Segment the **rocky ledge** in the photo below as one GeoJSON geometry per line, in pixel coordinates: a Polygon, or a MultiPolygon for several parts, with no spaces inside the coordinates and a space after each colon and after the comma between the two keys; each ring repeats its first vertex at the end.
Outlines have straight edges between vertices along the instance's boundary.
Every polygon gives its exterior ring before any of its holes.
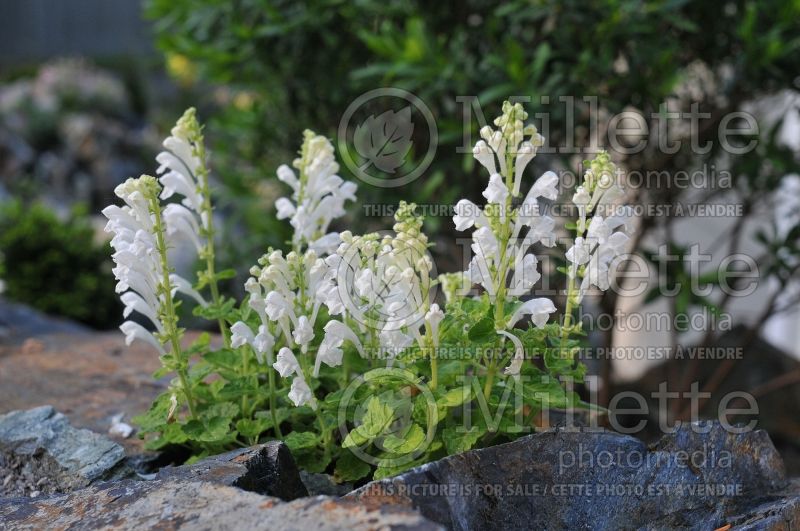
{"type": "Polygon", "coordinates": [[[316,487],[304,482],[286,446],[276,441],[212,457],[190,465],[163,468],[150,478],[120,472],[118,446],[101,436],[72,428],[50,407],[0,416],[0,443],[7,458],[47,460],[53,467],[34,471],[45,476],[56,473],[60,479],[54,494],[0,498],[0,527],[12,529],[139,529],[143,528],[272,530],[325,529],[481,530],[488,529],[734,529],[783,530],[800,529],[800,484],[787,480],[781,459],[765,432],[730,433],[714,422],[686,425],[649,447],[635,438],[605,431],[551,430],[497,446],[456,455],[411,470],[393,478],[372,482],[345,496],[308,496],[316,487]],[[33,433],[39,418],[43,426],[58,425],[61,431],[48,428],[41,434],[33,433]],[[59,443],[57,433],[67,438],[59,443]]]}
{"type": "Polygon", "coordinates": [[[395,477],[371,483],[346,496],[364,503],[414,508],[426,517],[451,529],[464,530],[497,529],[725,529],[800,529],[800,485],[786,480],[782,461],[765,431],[729,433],[719,423],[703,422],[683,426],[650,448],[636,438],[606,431],[586,432],[554,430],[528,436],[507,444],[463,453],[421,466],[395,477]]]}

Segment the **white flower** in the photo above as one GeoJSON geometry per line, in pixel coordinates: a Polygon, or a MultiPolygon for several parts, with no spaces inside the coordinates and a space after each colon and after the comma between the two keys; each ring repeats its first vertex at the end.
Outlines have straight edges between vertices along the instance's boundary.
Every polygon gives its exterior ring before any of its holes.
{"type": "Polygon", "coordinates": [[[168,234],[172,236],[182,236],[193,244],[198,252],[202,249],[203,245],[201,242],[199,232],[200,231],[196,216],[187,208],[181,205],[173,203],[166,206],[163,213],[164,219],[168,234]]]}
{"type": "Polygon", "coordinates": [[[599,215],[595,215],[590,221],[587,232],[587,239],[594,243],[604,244],[610,235],[613,229],[607,225],[603,217],[599,215]]]}
{"type": "Polygon", "coordinates": [[[274,369],[283,377],[287,377],[294,373],[302,374],[299,363],[290,349],[286,347],[282,347],[278,353],[277,360],[273,365],[274,369]]]}
{"type": "Polygon", "coordinates": [[[618,231],[608,237],[606,242],[597,246],[590,259],[586,267],[586,271],[580,287],[579,301],[592,284],[600,289],[605,291],[610,287],[609,270],[610,263],[618,256],[624,252],[627,243],[629,239],[627,235],[622,232],[618,231]]]}
{"type": "Polygon", "coordinates": [[[489,227],[482,227],[473,232],[473,243],[471,247],[476,256],[482,257],[486,259],[493,259],[499,262],[499,243],[495,235],[489,227]]]}
{"type": "Polygon", "coordinates": [[[238,348],[247,345],[252,345],[254,341],[254,336],[252,331],[247,324],[241,321],[238,321],[232,325],[230,329],[232,334],[231,337],[231,346],[234,348],[238,348]]]}
{"type": "Polygon", "coordinates": [[[285,296],[277,291],[272,291],[267,294],[265,300],[266,304],[265,309],[270,320],[277,321],[287,316],[291,316],[294,317],[294,310],[287,300],[285,296]]]}
{"type": "Polygon", "coordinates": [[[291,198],[281,197],[275,203],[278,219],[289,219],[294,230],[293,239],[293,246],[297,251],[303,246],[312,246],[316,252],[329,252],[337,244],[327,231],[332,220],[345,214],[344,205],[345,201],[355,201],[356,183],[343,181],[336,173],[340,168],[335,160],[333,147],[328,139],[306,130],[300,156],[293,164],[300,172],[300,179],[287,165],[281,165],[277,171],[278,179],[290,186],[293,191],[291,198]]]}
{"type": "MultiPolygon", "coordinates": [[[[500,205],[505,206],[505,202],[509,195],[509,191],[505,184],[501,175],[499,174],[492,174],[487,187],[482,194],[489,202],[500,205]]],[[[505,211],[501,210],[501,216],[505,211]]]]}
{"type": "Polygon", "coordinates": [[[189,281],[174,273],[169,275],[172,291],[171,295],[174,297],[177,292],[180,292],[191,297],[201,306],[206,306],[209,304],[203,298],[199,292],[194,289],[189,281]]]}
{"type": "Polygon", "coordinates": [[[536,327],[541,328],[547,323],[550,313],[554,313],[556,309],[552,301],[546,298],[535,298],[527,301],[517,308],[508,321],[508,328],[512,328],[526,315],[530,315],[533,323],[536,327]]]}
{"type": "Polygon", "coordinates": [[[477,142],[473,149],[473,156],[481,165],[485,167],[490,174],[494,174],[497,173],[495,162],[495,154],[483,140],[477,142]]]}
{"type": "Polygon", "coordinates": [[[125,336],[125,341],[126,345],[130,346],[134,340],[138,339],[147,342],[156,348],[161,355],[165,355],[166,354],[160,342],[148,331],[141,325],[133,321],[126,321],[119,327],[125,336]]]}
{"type": "Polygon", "coordinates": [[[514,269],[514,273],[507,292],[512,296],[521,296],[529,292],[536,283],[542,277],[537,268],[538,261],[534,254],[519,254],[514,269]]]}
{"type": "Polygon", "coordinates": [[[331,367],[335,367],[341,365],[343,357],[343,350],[340,348],[343,343],[343,339],[337,336],[327,336],[321,343],[318,350],[313,373],[314,377],[318,376],[322,362],[331,367]]]}
{"type": "Polygon", "coordinates": [[[573,245],[566,253],[566,257],[572,264],[581,265],[589,262],[592,245],[582,237],[577,237],[573,245]]]}
{"type": "Polygon", "coordinates": [[[293,379],[288,397],[293,403],[297,407],[301,406],[307,403],[312,403],[313,408],[314,399],[311,390],[303,377],[299,375],[293,379]]]}
{"type": "Polygon", "coordinates": [[[159,331],[163,331],[163,328],[153,307],[149,304],[137,293],[133,291],[127,291],[120,296],[121,301],[125,307],[123,313],[123,318],[128,318],[133,311],[136,311],[146,317],[159,331]]]}
{"type": "Polygon", "coordinates": [[[515,348],[515,353],[509,365],[504,370],[504,374],[513,376],[518,379],[525,359],[524,347],[520,339],[516,336],[506,331],[501,330],[496,332],[510,339],[515,348]]]}
{"type": "Polygon", "coordinates": [[[488,294],[492,297],[495,295],[496,291],[492,277],[492,274],[488,263],[484,257],[475,254],[470,262],[466,272],[465,271],[466,276],[472,284],[478,284],[484,287],[488,294]]]}
{"type": "Polygon", "coordinates": [[[324,327],[326,340],[333,340],[334,338],[349,341],[354,345],[362,357],[366,355],[362,345],[356,334],[346,325],[340,321],[330,320],[324,327]]]}
{"type": "Polygon", "coordinates": [[[425,321],[427,328],[431,331],[431,335],[434,347],[439,347],[439,324],[444,318],[444,312],[440,309],[439,304],[433,303],[425,315],[425,321]]]}
{"type": "Polygon", "coordinates": [[[526,196],[526,201],[532,200],[539,197],[543,197],[550,200],[555,200],[558,196],[558,186],[559,180],[558,175],[551,171],[547,171],[538,179],[535,182],[526,196]]]}
{"type": "Polygon", "coordinates": [[[458,201],[454,208],[455,214],[453,220],[457,231],[463,231],[473,226],[489,226],[489,223],[482,210],[473,202],[466,199],[463,199],[458,201]]]}
{"type": "Polygon", "coordinates": [[[591,198],[589,194],[586,190],[584,186],[578,186],[574,194],[572,199],[573,203],[577,206],[585,206],[589,204],[591,198]]]}
{"type": "Polygon", "coordinates": [[[307,348],[308,344],[313,340],[314,336],[313,328],[307,317],[303,315],[298,318],[298,321],[292,333],[295,342],[302,347],[307,348]]]}
{"type": "Polygon", "coordinates": [[[285,197],[281,197],[275,202],[275,206],[277,211],[276,215],[277,219],[284,219],[291,218],[296,212],[295,206],[289,199],[285,197]]]}
{"type": "Polygon", "coordinates": [[[531,143],[526,141],[521,144],[517,152],[515,163],[514,185],[513,193],[514,197],[519,195],[523,171],[536,155],[536,147],[531,143]]]}
{"type": "MultiPolygon", "coordinates": [[[[129,179],[114,190],[125,203],[124,207],[110,206],[104,209],[103,213],[109,220],[104,230],[114,233],[111,244],[115,252],[111,255],[115,265],[112,271],[117,281],[116,289],[125,307],[122,315],[127,318],[135,311],[147,318],[159,332],[164,332],[164,325],[158,319],[166,296],[172,297],[177,290],[185,291],[192,296],[196,294],[187,281],[174,274],[165,276],[161,261],[158,240],[154,235],[156,215],[162,212],[151,212],[150,208],[157,208],[158,183],[153,177],[143,176],[138,179],[129,179]]],[[[163,355],[164,350],[159,340],[138,323],[127,321],[120,327],[129,343],[137,338],[154,345],[163,355]]],[[[166,231],[163,235],[165,247],[170,244],[166,231]]]]}
{"type": "Polygon", "coordinates": [[[259,325],[258,333],[253,340],[252,345],[256,354],[257,359],[259,363],[264,363],[264,355],[272,352],[275,344],[275,338],[269,331],[268,327],[265,325],[259,325]]]}
{"type": "Polygon", "coordinates": [[[336,232],[331,232],[315,240],[309,244],[309,249],[314,251],[318,255],[325,255],[333,253],[341,242],[340,234],[336,232]]]}
{"type": "Polygon", "coordinates": [[[195,111],[192,107],[186,111],[173,128],[169,137],[164,140],[163,145],[166,148],[155,157],[160,166],[156,170],[163,188],[161,195],[161,199],[167,199],[176,193],[183,196],[182,204],[193,212],[200,218],[202,226],[208,230],[209,224],[208,213],[204,210],[203,185],[201,178],[205,162],[199,158],[195,143],[200,137],[200,127],[195,117],[195,111]]]}

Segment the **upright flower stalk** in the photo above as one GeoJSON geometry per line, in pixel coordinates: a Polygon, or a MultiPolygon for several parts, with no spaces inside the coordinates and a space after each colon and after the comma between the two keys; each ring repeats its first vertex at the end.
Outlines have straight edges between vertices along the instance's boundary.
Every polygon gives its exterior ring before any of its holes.
{"type": "MultiPolygon", "coordinates": [[[[503,114],[494,121],[497,130],[487,126],[481,129],[481,139],[474,147],[473,156],[490,174],[488,184],[482,195],[488,202],[482,209],[465,198],[457,203],[453,220],[458,231],[474,227],[472,248],[474,256],[465,275],[470,282],[482,286],[494,304],[494,323],[498,338],[498,348],[502,349],[507,338],[514,347],[513,359],[504,372],[509,375],[518,376],[524,351],[517,337],[511,331],[523,315],[531,315],[535,326],[544,326],[550,313],[556,310],[551,300],[543,298],[533,299],[520,306],[509,319],[505,314],[505,302],[509,297],[513,299],[528,293],[540,277],[537,267],[538,261],[535,255],[529,253],[530,247],[538,242],[551,247],[555,244],[554,219],[541,214],[540,197],[552,200],[557,197],[558,178],[551,172],[545,173],[531,188],[519,207],[513,207],[513,198],[519,197],[524,171],[544,141],[533,125],[524,126],[527,114],[519,103],[504,102],[503,114]]],[[[484,362],[488,371],[483,393],[488,399],[499,364],[497,359],[488,359],[484,362]]]]}
{"type": "Polygon", "coordinates": [[[609,267],[613,260],[623,253],[629,238],[625,231],[631,232],[632,213],[630,207],[617,205],[624,195],[620,180],[620,172],[607,153],[603,151],[592,160],[584,161],[585,172],[582,185],[577,188],[571,200],[579,212],[575,225],[575,237],[573,245],[565,252],[568,263],[567,278],[566,303],[559,346],[562,356],[567,356],[566,343],[572,327],[572,313],[592,285],[604,291],[609,288],[609,267]]]}
{"type": "Polygon", "coordinates": [[[168,241],[159,200],[160,186],[154,177],[144,175],[137,179],[129,179],[115,189],[115,194],[126,203],[124,207],[110,206],[103,210],[103,214],[109,219],[105,231],[114,233],[111,244],[115,251],[112,257],[116,265],[113,271],[118,282],[117,289],[125,305],[124,316],[128,318],[134,310],[150,321],[157,331],[153,334],[136,321],[126,321],[120,328],[126,336],[127,345],[136,339],[144,340],[154,346],[161,353],[165,366],[176,373],[180,382],[180,390],[185,398],[192,418],[196,415],[195,401],[188,380],[188,359],[183,355],[180,343],[183,331],[178,325],[174,296],[177,291],[184,291],[193,296],[198,296],[185,280],[170,271],[167,257],[168,241]],[[170,350],[164,348],[168,343],[170,350]]]}
{"type": "MultiPolygon", "coordinates": [[[[197,290],[208,285],[214,308],[219,309],[222,303],[218,286],[218,275],[215,268],[215,234],[213,212],[206,150],[201,126],[197,120],[195,108],[189,108],[172,128],[171,134],[163,143],[165,150],[157,155],[156,160],[160,165],[157,171],[163,186],[162,199],[168,199],[176,193],[183,196],[182,205],[169,205],[165,213],[167,229],[172,234],[181,234],[195,245],[199,258],[205,262],[205,270],[198,273],[197,290]]],[[[224,318],[220,316],[217,321],[226,346],[230,346],[230,332],[224,318]]]]}

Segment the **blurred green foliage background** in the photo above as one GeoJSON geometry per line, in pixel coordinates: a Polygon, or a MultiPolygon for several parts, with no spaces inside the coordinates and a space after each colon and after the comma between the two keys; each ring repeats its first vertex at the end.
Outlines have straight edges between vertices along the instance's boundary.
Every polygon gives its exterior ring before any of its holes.
{"type": "MultiPolygon", "coordinates": [[[[208,130],[225,132],[216,143],[216,170],[237,198],[237,212],[250,228],[242,253],[253,255],[250,246],[281,245],[286,229],[268,222],[252,192],[258,182],[273,175],[278,163],[291,159],[302,130],[310,126],[332,137],[347,105],[365,91],[388,85],[412,91],[431,108],[439,129],[440,142],[435,161],[421,181],[413,184],[413,200],[449,203],[461,195],[477,197],[483,185],[470,154],[459,153],[464,131],[464,105],[456,98],[476,95],[488,118],[495,114],[502,100],[511,96],[549,96],[551,104],[531,109],[550,113],[548,139],[552,147],[571,142],[578,147],[589,145],[591,131],[584,127],[570,129],[572,120],[558,96],[575,96],[574,123],[587,124],[591,107],[581,97],[598,96],[602,112],[617,113],[631,106],[649,117],[691,77],[696,83],[693,99],[709,117],[708,135],[724,114],[757,97],[800,87],[800,1],[788,0],[714,2],[682,0],[673,1],[609,0],[592,2],[536,0],[431,2],[407,0],[309,0],[303,1],[247,0],[147,0],[146,12],[155,25],[157,41],[179,78],[219,83],[242,91],[243,96],[217,113],[208,130]]],[[[626,169],[671,170],[695,166],[718,156],[716,149],[701,156],[684,151],[669,155],[647,152],[627,158],[626,169]]],[[[363,203],[395,203],[411,189],[384,189],[362,185],[358,195],[363,203]]],[[[429,230],[436,231],[444,218],[429,219],[429,230]]],[[[472,117],[473,138],[480,124],[472,117]]]]}

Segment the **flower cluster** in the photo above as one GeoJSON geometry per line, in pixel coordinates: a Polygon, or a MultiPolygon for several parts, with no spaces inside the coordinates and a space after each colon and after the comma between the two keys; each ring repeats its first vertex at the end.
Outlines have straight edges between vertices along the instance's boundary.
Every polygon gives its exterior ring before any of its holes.
{"type": "Polygon", "coordinates": [[[335,159],[333,146],[328,139],[306,129],[299,157],[293,161],[293,167],[299,171],[299,177],[286,165],[281,165],[277,171],[278,179],[290,186],[293,191],[291,198],[281,197],[275,203],[278,219],[289,219],[294,230],[293,247],[297,252],[305,244],[319,254],[325,254],[335,248],[339,242],[339,236],[336,232],[327,233],[332,220],[345,214],[344,205],[346,200],[355,201],[356,184],[349,181],[345,181],[337,175],[339,166],[335,159]]]}
{"type": "Polygon", "coordinates": [[[283,378],[295,374],[290,397],[296,406],[314,402],[304,373],[291,349],[297,349],[303,360],[315,336],[314,329],[321,306],[333,296],[326,279],[326,263],[312,249],[302,254],[293,251],[284,256],[281,251],[272,251],[262,257],[250,271],[251,275],[245,285],[248,296],[248,305],[259,316],[260,324],[256,336],[241,320],[232,327],[234,345],[247,343],[252,346],[260,362],[273,365],[283,378]],[[277,338],[282,338],[284,346],[278,353],[277,361],[273,361],[273,350],[277,338]]]}
{"type": "Polygon", "coordinates": [[[329,365],[326,354],[331,351],[342,357],[339,348],[344,340],[350,340],[363,356],[364,346],[357,336],[364,335],[369,346],[386,358],[390,367],[394,358],[413,343],[425,347],[419,328],[427,321],[437,321],[438,305],[431,305],[430,300],[432,261],[427,251],[428,239],[421,231],[422,218],[415,214],[416,205],[402,202],[395,215],[394,235],[381,236],[375,233],[359,236],[352,235],[349,231],[342,234],[342,241],[335,253],[326,259],[340,306],[329,307],[329,314],[341,317],[342,321],[330,321],[317,359],[329,365]],[[353,329],[344,324],[349,321],[353,329]]]}
{"type": "Polygon", "coordinates": [[[609,266],[616,257],[623,253],[629,238],[626,233],[631,231],[632,214],[630,207],[616,205],[625,195],[618,181],[619,171],[606,152],[602,152],[593,161],[585,161],[584,183],[577,188],[572,200],[580,213],[576,225],[576,236],[573,246],[565,253],[570,265],[568,276],[571,282],[581,276],[582,282],[576,294],[576,302],[580,302],[585,293],[593,285],[602,290],[609,289],[609,266]],[[600,212],[612,214],[604,217],[600,212]]]}
{"type": "Polygon", "coordinates": [[[174,273],[169,272],[166,265],[166,253],[168,245],[162,225],[162,214],[157,198],[160,188],[154,177],[143,176],[138,179],[129,179],[115,189],[115,194],[126,203],[122,207],[113,205],[107,207],[102,211],[108,222],[104,231],[114,233],[111,243],[114,252],[112,258],[115,264],[113,272],[117,281],[116,289],[125,307],[123,314],[126,319],[135,311],[150,321],[160,335],[160,340],[140,324],[131,320],[124,322],[120,328],[125,334],[128,345],[137,338],[153,345],[164,355],[163,343],[168,339],[165,321],[169,320],[165,307],[179,290],[199,301],[203,300],[187,280],[174,273]]]}
{"type": "Polygon", "coordinates": [[[330,141],[307,130],[294,169],[281,165],[277,177],[292,188],[293,195],[276,200],[277,217],[289,220],[294,230],[291,251],[269,249],[248,272],[245,300],[238,306],[218,294],[214,264],[213,216],[202,131],[191,109],[178,122],[158,159],[161,183],[151,176],[128,181],[117,190],[126,205],[107,207],[117,277],[127,315],[136,310],[152,323],[155,334],[129,320],[122,327],[129,339],[144,338],[159,349],[167,372],[174,371],[179,378],[140,420],[144,432],[157,434],[150,447],[173,443],[196,445],[203,453],[257,442],[266,436],[286,440],[299,464],[310,471],[333,472],[343,481],[357,481],[375,470],[375,477],[388,477],[409,466],[470,448],[498,435],[513,439],[518,421],[505,402],[512,387],[520,392],[531,417],[555,401],[569,408],[581,401],[557,382],[560,375],[582,378],[585,370],[574,359],[580,325],[571,325],[573,306],[589,286],[608,288],[610,264],[627,243],[628,209],[606,214],[623,196],[614,165],[605,153],[588,163],[584,180],[572,199],[578,210],[575,242],[565,255],[570,262],[565,312],[561,325],[550,320],[557,307],[551,299],[530,296],[541,275],[535,247],[556,245],[555,221],[545,210],[559,195],[556,173],[546,171],[523,192],[524,173],[543,141],[520,104],[505,103],[493,127],[484,127],[472,154],[489,173],[482,206],[462,198],[455,207],[453,220],[458,231],[471,230],[473,257],[464,271],[436,276],[423,223],[414,203],[400,202],[392,232],[361,234],[329,232],[331,221],[344,214],[344,203],[355,200],[356,185],[341,179],[330,141]],[[195,315],[217,320],[224,340],[220,349],[206,336],[182,352],[174,294],[186,291],[198,302],[195,315]],[[206,264],[195,287],[169,270],[166,250],[179,238],[191,241],[206,264]],[[502,418],[496,427],[478,423],[462,434],[451,425],[457,407],[492,408],[487,417],[502,418]],[[350,452],[354,447],[375,449],[378,459],[370,465],[356,462],[350,452]],[[533,393],[523,385],[523,375],[545,378],[533,393]],[[441,286],[447,302],[445,310],[436,303],[436,286],[441,286]],[[206,303],[196,290],[209,286],[213,300],[206,303]],[[541,357],[541,367],[525,361],[531,353],[541,357]],[[367,380],[370,369],[378,369],[379,378],[367,380]],[[160,205],[178,195],[182,202],[160,205]],[[189,356],[197,362],[189,371],[189,356]],[[188,419],[180,408],[188,404],[188,419]]]}
{"type": "MultiPolygon", "coordinates": [[[[473,284],[479,284],[500,309],[507,297],[520,297],[526,295],[540,278],[537,257],[529,251],[533,245],[539,243],[549,247],[555,245],[554,219],[542,213],[541,199],[555,200],[557,196],[558,177],[552,172],[547,172],[535,182],[518,207],[512,207],[512,198],[519,196],[523,173],[544,141],[534,126],[523,126],[527,114],[520,104],[506,102],[503,107],[503,114],[495,120],[496,130],[486,125],[481,131],[482,140],[476,144],[472,154],[490,174],[488,185],[482,195],[488,202],[482,209],[467,199],[460,200],[455,207],[454,224],[458,231],[474,228],[471,247],[474,255],[464,276],[473,284]]],[[[507,319],[498,313],[495,325],[498,334],[511,340],[515,347],[515,359],[505,372],[514,375],[519,374],[522,357],[522,346],[517,337],[508,332],[526,315],[530,315],[535,326],[542,327],[556,308],[550,299],[536,298],[523,304],[507,319]]]]}

